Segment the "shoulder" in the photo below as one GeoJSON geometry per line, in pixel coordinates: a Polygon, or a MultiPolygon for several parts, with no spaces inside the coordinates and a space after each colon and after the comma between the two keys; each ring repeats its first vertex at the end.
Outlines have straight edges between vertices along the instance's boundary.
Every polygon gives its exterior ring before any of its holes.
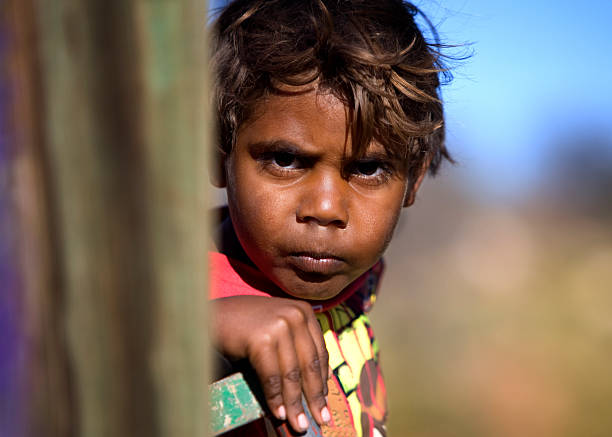
{"type": "Polygon", "coordinates": [[[245,295],[272,296],[278,294],[277,287],[272,283],[260,272],[251,266],[229,257],[224,254],[210,251],[208,255],[209,263],[209,298],[212,299],[235,296],[245,295]]]}

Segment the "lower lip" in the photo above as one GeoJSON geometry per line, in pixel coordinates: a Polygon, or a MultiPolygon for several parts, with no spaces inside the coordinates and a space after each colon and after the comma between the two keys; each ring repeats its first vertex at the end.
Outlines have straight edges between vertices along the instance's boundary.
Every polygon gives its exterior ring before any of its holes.
{"type": "Polygon", "coordinates": [[[340,259],[331,257],[323,258],[317,258],[306,255],[291,255],[289,258],[289,263],[294,267],[305,273],[324,275],[332,275],[338,273],[343,269],[345,262],[340,259]]]}

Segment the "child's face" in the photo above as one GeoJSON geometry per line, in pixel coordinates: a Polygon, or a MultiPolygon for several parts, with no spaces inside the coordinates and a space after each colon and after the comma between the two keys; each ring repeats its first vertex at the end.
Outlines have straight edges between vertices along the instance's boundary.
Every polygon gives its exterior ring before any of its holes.
{"type": "Polygon", "coordinates": [[[225,162],[230,214],[237,235],[246,253],[262,272],[291,296],[306,299],[327,299],[336,295],[368,269],[379,259],[390,240],[407,193],[408,182],[401,163],[390,159],[381,145],[372,143],[365,156],[359,160],[352,159],[350,139],[347,135],[346,108],[337,98],[311,89],[298,94],[271,97],[256,108],[255,116],[241,126],[234,149],[225,162]]]}

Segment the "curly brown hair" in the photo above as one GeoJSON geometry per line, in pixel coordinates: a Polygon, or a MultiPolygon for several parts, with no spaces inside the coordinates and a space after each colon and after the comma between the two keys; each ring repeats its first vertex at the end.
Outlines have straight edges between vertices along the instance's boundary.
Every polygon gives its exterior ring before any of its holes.
{"type": "Polygon", "coordinates": [[[450,78],[442,63],[435,29],[423,14],[436,39],[434,43],[428,43],[415,22],[415,15],[422,14],[413,4],[399,0],[235,0],[224,9],[215,22],[213,43],[214,95],[218,120],[218,147],[221,154],[229,154],[234,146],[238,129],[251,115],[256,103],[272,93],[278,93],[283,86],[301,86],[316,82],[319,89],[330,92],[347,106],[353,153],[361,157],[372,140],[379,141],[390,155],[401,158],[405,162],[410,180],[414,182],[427,166],[433,175],[444,159],[453,162],[445,146],[443,105],[438,92],[441,77],[450,78]]]}

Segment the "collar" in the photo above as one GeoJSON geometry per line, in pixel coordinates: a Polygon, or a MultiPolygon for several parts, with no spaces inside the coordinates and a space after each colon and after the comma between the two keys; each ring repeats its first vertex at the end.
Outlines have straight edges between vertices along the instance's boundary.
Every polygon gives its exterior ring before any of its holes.
{"type": "MultiPolygon", "coordinates": [[[[211,252],[209,254],[209,298],[212,299],[242,295],[248,295],[291,298],[257,269],[249,265],[218,252],[211,252]]],[[[344,302],[350,301],[352,308],[355,304],[361,311],[368,311],[373,302],[384,267],[383,261],[379,260],[376,264],[350,284],[336,296],[325,301],[313,300],[308,300],[316,313],[326,311],[344,302]]]]}

